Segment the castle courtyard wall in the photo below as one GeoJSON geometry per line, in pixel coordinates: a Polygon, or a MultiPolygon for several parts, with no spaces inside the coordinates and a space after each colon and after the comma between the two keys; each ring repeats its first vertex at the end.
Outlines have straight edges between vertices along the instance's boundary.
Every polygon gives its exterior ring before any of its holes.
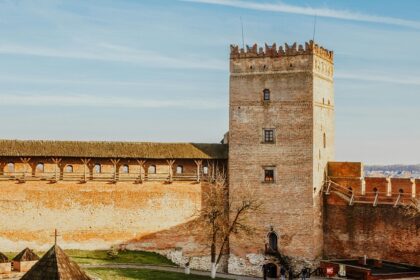
{"type": "Polygon", "coordinates": [[[324,211],[324,257],[328,259],[341,258],[357,258],[365,255],[369,258],[374,258],[398,262],[404,262],[420,266],[420,217],[415,218],[407,216],[402,207],[395,208],[391,205],[378,205],[374,207],[370,204],[355,204],[351,206],[333,193],[325,198],[324,211]]]}
{"type": "Polygon", "coordinates": [[[2,217],[0,232],[0,242],[3,251],[19,251],[27,246],[37,250],[44,250],[50,247],[54,239],[52,235],[56,227],[60,233],[59,243],[62,248],[97,249],[106,249],[115,244],[124,244],[131,240],[156,232],[165,230],[188,222],[201,206],[202,200],[202,183],[193,182],[174,182],[170,184],[163,182],[146,182],[139,184],[132,182],[121,182],[114,184],[106,182],[63,182],[51,183],[47,181],[34,181],[23,183],[15,181],[0,181],[0,206],[2,217]]]}

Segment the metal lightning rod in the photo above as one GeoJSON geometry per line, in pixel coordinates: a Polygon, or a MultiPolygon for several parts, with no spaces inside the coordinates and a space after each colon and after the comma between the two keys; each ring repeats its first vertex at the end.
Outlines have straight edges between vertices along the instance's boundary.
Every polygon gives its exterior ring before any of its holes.
{"type": "Polygon", "coordinates": [[[317,19],[317,15],[314,16],[314,20],[313,35],[313,42],[315,42],[316,27],[317,19]]]}
{"type": "Polygon", "coordinates": [[[244,31],[242,17],[240,17],[241,26],[242,38],[242,48],[245,49],[244,36],[244,31]]]}

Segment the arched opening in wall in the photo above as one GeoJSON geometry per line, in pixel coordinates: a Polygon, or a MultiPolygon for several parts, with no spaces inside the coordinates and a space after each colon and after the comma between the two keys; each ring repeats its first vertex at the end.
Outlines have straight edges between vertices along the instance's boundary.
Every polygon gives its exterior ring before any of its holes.
{"type": "Polygon", "coordinates": [[[94,171],[97,175],[98,174],[102,172],[102,169],[101,164],[97,163],[94,165],[94,171]]]}
{"type": "Polygon", "coordinates": [[[184,170],[183,166],[182,165],[178,165],[176,168],[176,174],[182,174],[184,170]]]}
{"type": "Polygon", "coordinates": [[[44,171],[44,164],[42,163],[37,163],[35,170],[36,173],[43,173],[44,171]]]}
{"type": "Polygon", "coordinates": [[[121,173],[124,174],[128,174],[129,172],[129,167],[126,163],[125,165],[122,165],[121,168],[121,173]]]}
{"type": "Polygon", "coordinates": [[[373,188],[373,191],[375,195],[378,193],[378,189],[376,188],[377,187],[373,188]]]}
{"type": "Polygon", "coordinates": [[[323,146],[325,149],[327,144],[326,141],[326,133],[323,133],[323,146]]]}
{"type": "Polygon", "coordinates": [[[277,265],[273,263],[269,263],[265,265],[265,273],[266,277],[271,278],[277,278],[278,272],[277,265]]]}
{"type": "Polygon", "coordinates": [[[154,165],[150,165],[148,168],[148,174],[156,174],[156,166],[154,165]]]}
{"type": "Polygon", "coordinates": [[[403,189],[399,189],[399,194],[403,194],[404,193],[403,189]]]}
{"type": "Polygon", "coordinates": [[[325,98],[322,99],[322,104],[325,104],[325,98]]]}
{"type": "Polygon", "coordinates": [[[15,172],[15,164],[13,162],[9,162],[7,165],[7,172],[11,173],[15,172]]]}
{"type": "Polygon", "coordinates": [[[68,173],[73,173],[73,166],[71,165],[67,165],[65,168],[65,172],[68,173]]]}
{"type": "Polygon", "coordinates": [[[353,194],[353,190],[352,187],[348,187],[348,194],[351,195],[353,194]]]}
{"type": "Polygon", "coordinates": [[[272,252],[277,252],[278,250],[278,238],[277,234],[273,231],[271,231],[268,235],[268,242],[269,250],[272,252]]]}

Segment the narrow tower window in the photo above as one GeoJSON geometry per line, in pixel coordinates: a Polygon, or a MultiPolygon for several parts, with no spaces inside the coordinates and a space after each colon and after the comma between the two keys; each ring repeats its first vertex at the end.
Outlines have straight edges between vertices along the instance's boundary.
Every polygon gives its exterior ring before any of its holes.
{"type": "Polygon", "coordinates": [[[266,167],[268,168],[264,168],[264,182],[274,182],[274,168],[272,167],[266,167]]]}
{"type": "Polygon", "coordinates": [[[274,143],[274,129],[264,129],[264,143],[274,143]]]}
{"type": "Polygon", "coordinates": [[[263,92],[263,100],[266,101],[270,101],[270,90],[268,89],[264,89],[263,92]]]}
{"type": "Polygon", "coordinates": [[[276,252],[278,249],[278,238],[276,233],[274,232],[270,232],[268,236],[269,242],[269,247],[270,251],[272,251],[276,252]]]}
{"type": "Polygon", "coordinates": [[[325,149],[327,144],[326,141],[326,135],[327,134],[323,133],[323,146],[325,149]]]}

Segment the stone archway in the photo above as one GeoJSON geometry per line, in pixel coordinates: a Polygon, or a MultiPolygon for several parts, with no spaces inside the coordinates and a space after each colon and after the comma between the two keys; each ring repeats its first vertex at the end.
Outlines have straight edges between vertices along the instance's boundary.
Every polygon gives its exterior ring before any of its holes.
{"type": "Polygon", "coordinates": [[[266,263],[266,275],[268,279],[277,279],[278,273],[278,268],[276,264],[272,263],[268,263],[267,265],[266,263]]]}

